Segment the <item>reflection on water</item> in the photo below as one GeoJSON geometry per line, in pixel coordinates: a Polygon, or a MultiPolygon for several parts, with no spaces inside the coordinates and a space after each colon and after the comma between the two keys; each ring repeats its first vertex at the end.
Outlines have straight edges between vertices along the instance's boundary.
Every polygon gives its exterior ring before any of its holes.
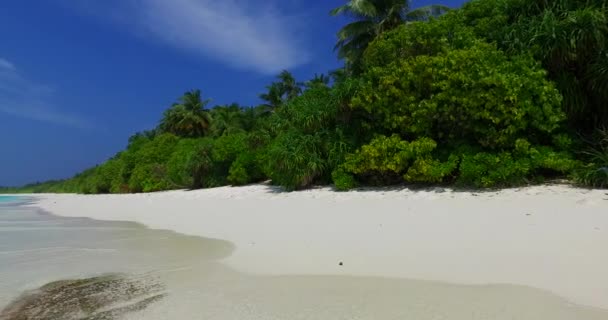
{"type": "Polygon", "coordinates": [[[503,285],[479,286],[465,286],[423,281],[339,276],[256,276],[237,273],[217,261],[229,255],[235,248],[226,241],[186,236],[166,231],[150,230],[134,223],[96,221],[85,219],[61,218],[36,212],[26,207],[0,207],[0,310],[0,320],[42,320],[83,319],[90,320],[131,319],[291,319],[460,319],[599,320],[608,319],[608,311],[573,305],[560,298],[542,291],[524,287],[503,285]]]}

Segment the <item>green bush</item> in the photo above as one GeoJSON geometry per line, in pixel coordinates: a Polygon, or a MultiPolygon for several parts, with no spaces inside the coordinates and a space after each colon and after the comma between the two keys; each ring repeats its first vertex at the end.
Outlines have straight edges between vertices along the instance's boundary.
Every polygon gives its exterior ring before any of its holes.
{"type": "Polygon", "coordinates": [[[347,156],[345,162],[333,176],[337,188],[342,190],[354,186],[348,175],[353,175],[366,182],[376,184],[388,184],[406,181],[411,182],[441,182],[455,170],[457,165],[457,158],[452,157],[445,163],[435,159],[433,153],[437,147],[436,142],[428,138],[423,138],[410,142],[402,140],[397,134],[390,137],[380,136],[374,139],[368,144],[363,146],[353,154],[347,156]]]}
{"type": "Polygon", "coordinates": [[[243,132],[239,133],[222,136],[214,140],[214,147],[212,153],[212,157],[213,161],[219,164],[224,164],[226,170],[235,159],[241,154],[249,150],[249,138],[247,134],[243,132]]]}
{"type": "Polygon", "coordinates": [[[226,135],[216,139],[212,155],[213,162],[216,168],[228,183],[234,185],[242,185],[261,180],[261,173],[257,166],[257,151],[251,142],[250,135],[245,132],[240,132],[232,134],[226,135]]]}
{"type": "Polygon", "coordinates": [[[129,187],[132,192],[149,192],[160,191],[169,189],[170,185],[166,178],[166,168],[163,164],[153,163],[139,165],[134,169],[129,182],[129,187]]]}
{"type": "Polygon", "coordinates": [[[291,190],[303,188],[317,182],[329,182],[331,178],[331,172],[343,161],[344,157],[351,149],[352,141],[343,131],[345,119],[340,117],[343,109],[341,103],[344,101],[347,89],[334,90],[321,86],[315,86],[289,102],[286,106],[276,113],[269,122],[269,135],[274,136],[263,152],[261,157],[263,173],[275,183],[291,190]]]}
{"type": "Polygon", "coordinates": [[[545,146],[532,146],[525,140],[521,139],[516,142],[515,148],[511,151],[505,151],[493,153],[485,152],[466,152],[460,155],[461,159],[458,182],[464,185],[471,185],[477,187],[490,187],[518,185],[530,182],[536,179],[550,175],[568,175],[580,165],[568,152],[556,152],[553,148],[545,146]]]}
{"type": "Polygon", "coordinates": [[[288,124],[292,127],[304,133],[310,134],[333,127],[336,124],[339,107],[338,101],[332,93],[331,89],[327,87],[315,87],[306,91],[305,93],[289,102],[286,107],[280,110],[280,116],[282,121],[288,124]]]}
{"type": "Polygon", "coordinates": [[[598,188],[608,188],[608,166],[599,166],[595,163],[591,163],[580,167],[574,172],[575,180],[579,185],[587,187],[598,188]]]}
{"type": "Polygon", "coordinates": [[[273,141],[267,149],[264,155],[264,172],[274,183],[282,186],[289,190],[294,190],[303,188],[312,184],[318,178],[322,176],[327,169],[327,162],[326,157],[322,149],[324,143],[322,135],[317,134],[313,135],[305,134],[295,131],[290,131],[279,136],[273,141]]]}
{"type": "Polygon", "coordinates": [[[192,188],[194,185],[194,173],[192,169],[192,164],[199,146],[205,143],[205,138],[199,139],[183,139],[179,141],[167,163],[167,177],[171,186],[178,188],[192,188]]]}
{"type": "Polygon", "coordinates": [[[187,171],[192,173],[193,185],[193,189],[217,187],[225,184],[219,175],[214,165],[214,162],[212,158],[212,154],[215,143],[214,139],[204,138],[196,145],[192,156],[187,164],[187,171]]]}
{"type": "Polygon", "coordinates": [[[109,193],[113,192],[116,178],[119,174],[122,166],[122,163],[120,159],[115,158],[109,160],[95,169],[93,178],[94,182],[93,193],[109,193]]]}
{"type": "Polygon", "coordinates": [[[437,149],[437,145],[432,139],[424,138],[410,142],[402,140],[397,134],[390,137],[379,136],[353,154],[347,156],[345,163],[332,174],[337,189],[346,190],[355,187],[358,180],[371,184],[388,184],[405,182],[416,183],[438,183],[456,181],[463,186],[471,186],[484,188],[502,186],[518,185],[530,182],[539,177],[565,175],[570,173],[581,165],[567,152],[559,152],[548,146],[532,146],[525,140],[519,139],[511,151],[492,152],[466,146],[446,152],[437,149]],[[448,155],[440,157],[441,153],[448,155]]]}
{"type": "Polygon", "coordinates": [[[550,139],[550,134],[559,128],[565,117],[560,108],[561,97],[552,84],[545,79],[545,72],[529,57],[509,58],[489,44],[479,43],[468,49],[452,50],[437,56],[420,56],[395,62],[385,67],[371,68],[364,76],[364,85],[352,101],[353,107],[367,111],[377,125],[376,129],[412,138],[429,137],[442,144],[472,143],[486,148],[497,149],[512,146],[518,138],[530,138],[541,144],[550,139]]]}
{"type": "Polygon", "coordinates": [[[227,181],[232,185],[237,186],[259,181],[262,179],[262,175],[257,165],[255,154],[249,152],[245,152],[237,157],[232,163],[230,167],[228,172],[227,181]]]}
{"type": "Polygon", "coordinates": [[[567,112],[569,125],[578,132],[590,133],[595,129],[608,125],[608,109],[605,104],[608,99],[608,61],[606,54],[608,47],[608,2],[604,0],[590,0],[586,1],[574,0],[544,1],[512,0],[473,0],[467,2],[457,13],[463,23],[472,27],[477,35],[489,42],[496,43],[499,48],[510,54],[531,54],[540,61],[564,97],[563,109],[567,112]]]}
{"type": "Polygon", "coordinates": [[[334,183],[335,188],[340,191],[344,191],[349,190],[355,188],[358,184],[356,180],[352,174],[346,172],[344,169],[338,168],[332,172],[332,179],[334,183]]]}
{"type": "Polygon", "coordinates": [[[582,152],[582,157],[587,163],[578,167],[574,174],[575,181],[579,184],[584,186],[602,188],[608,188],[608,130],[599,130],[594,138],[593,136],[590,144],[585,151],[582,152]]]}
{"type": "Polygon", "coordinates": [[[171,134],[161,134],[142,146],[134,153],[132,161],[135,161],[135,166],[129,178],[128,182],[129,188],[131,192],[148,192],[168,189],[170,185],[167,175],[166,164],[171,156],[179,140],[178,137],[171,134]]]}
{"type": "Polygon", "coordinates": [[[450,177],[457,168],[460,159],[455,155],[450,155],[446,162],[442,162],[436,159],[428,158],[419,158],[415,160],[409,168],[404,176],[405,181],[413,183],[441,183],[450,177]]]}
{"type": "Polygon", "coordinates": [[[384,33],[374,40],[366,50],[363,57],[364,69],[367,70],[378,67],[385,67],[397,61],[407,60],[414,57],[423,55],[428,56],[434,56],[444,54],[452,50],[469,48],[477,42],[473,29],[467,27],[459,21],[459,18],[451,13],[439,19],[435,19],[429,22],[417,22],[409,23],[392,31],[384,33]]]}

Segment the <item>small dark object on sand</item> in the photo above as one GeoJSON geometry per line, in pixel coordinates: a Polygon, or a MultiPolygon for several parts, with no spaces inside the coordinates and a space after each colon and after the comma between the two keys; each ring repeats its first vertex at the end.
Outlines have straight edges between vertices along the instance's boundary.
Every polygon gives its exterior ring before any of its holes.
{"type": "Polygon", "coordinates": [[[339,262],[339,266],[343,266],[343,262],[339,262]]]}

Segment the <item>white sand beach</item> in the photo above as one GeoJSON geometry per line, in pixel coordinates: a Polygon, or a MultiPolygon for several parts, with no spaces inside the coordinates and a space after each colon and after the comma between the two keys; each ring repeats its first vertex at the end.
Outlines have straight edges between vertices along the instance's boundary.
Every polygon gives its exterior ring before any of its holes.
{"type": "Polygon", "coordinates": [[[398,188],[363,190],[341,193],[325,188],[289,193],[283,193],[268,184],[192,191],[175,191],[150,194],[122,195],[37,195],[39,201],[34,205],[54,214],[62,216],[139,222],[153,229],[166,229],[185,234],[227,240],[236,246],[235,251],[221,262],[238,271],[262,275],[321,275],[368,276],[439,281],[457,284],[478,285],[506,284],[524,286],[545,290],[580,305],[608,309],[608,191],[579,189],[564,185],[537,186],[488,192],[463,192],[440,188],[421,190],[398,188]]]}

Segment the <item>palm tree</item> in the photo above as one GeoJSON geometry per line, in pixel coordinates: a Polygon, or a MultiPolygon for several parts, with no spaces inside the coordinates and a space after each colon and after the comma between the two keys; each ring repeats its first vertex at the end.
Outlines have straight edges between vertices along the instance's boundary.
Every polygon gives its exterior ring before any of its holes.
{"type": "Polygon", "coordinates": [[[246,116],[244,111],[245,109],[236,103],[225,106],[216,106],[211,111],[211,116],[213,120],[210,130],[211,134],[215,136],[220,136],[225,134],[229,134],[241,131],[246,129],[245,126],[246,116]]]}
{"type": "Polygon", "coordinates": [[[265,93],[259,95],[260,98],[266,102],[263,105],[267,112],[271,112],[275,110],[280,107],[283,103],[282,92],[280,87],[277,83],[273,83],[266,87],[268,91],[265,93]]]}
{"type": "Polygon", "coordinates": [[[345,61],[348,66],[352,68],[356,68],[365,50],[371,41],[384,32],[389,31],[409,21],[418,21],[427,19],[432,16],[437,16],[442,14],[450,9],[442,5],[431,5],[419,8],[414,10],[410,10],[410,0],[348,0],[346,4],[335,9],[330,12],[331,16],[344,15],[352,17],[355,21],[344,26],[338,33],[338,41],[334,49],[338,51],[338,56],[345,61]]]}
{"type": "Polygon", "coordinates": [[[334,83],[338,83],[343,82],[347,79],[348,75],[346,69],[344,68],[338,68],[340,69],[336,69],[329,72],[329,74],[334,83]]]}
{"type": "Polygon", "coordinates": [[[301,83],[297,82],[294,76],[288,71],[284,69],[277,77],[278,81],[266,87],[269,92],[258,95],[260,98],[265,101],[264,106],[271,112],[282,106],[286,102],[291,100],[298,96],[302,93],[301,83]]]}
{"type": "Polygon", "coordinates": [[[330,77],[325,75],[326,74],[315,74],[313,78],[305,83],[304,86],[309,89],[311,88],[320,87],[326,87],[328,86],[330,81],[330,77]]]}
{"type": "Polygon", "coordinates": [[[300,86],[301,84],[297,82],[292,74],[288,70],[283,70],[278,76],[279,81],[280,79],[279,85],[286,100],[290,100],[300,95],[302,91],[300,86]]]}
{"type": "Polygon", "coordinates": [[[174,135],[185,137],[201,137],[206,135],[210,127],[211,119],[208,112],[204,107],[211,101],[207,99],[202,99],[200,90],[193,90],[186,93],[181,97],[179,102],[172,105],[172,107],[165,111],[164,115],[159,127],[161,131],[176,134],[174,135]]]}

